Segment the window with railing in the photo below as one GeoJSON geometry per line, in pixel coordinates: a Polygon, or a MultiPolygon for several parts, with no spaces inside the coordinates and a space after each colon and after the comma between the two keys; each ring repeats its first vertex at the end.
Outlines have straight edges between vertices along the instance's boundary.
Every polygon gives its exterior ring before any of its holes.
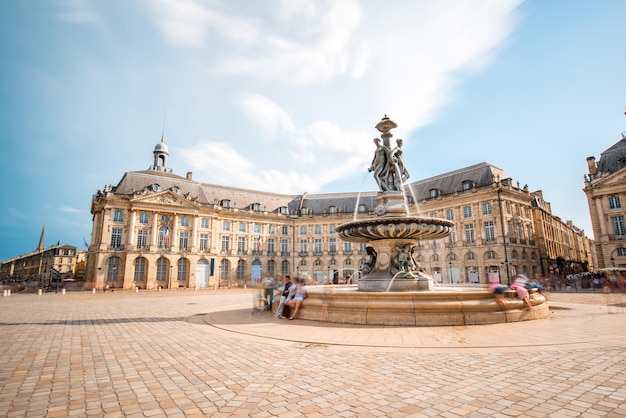
{"type": "Polygon", "coordinates": [[[137,231],[137,248],[143,248],[147,247],[147,243],[148,231],[144,229],[142,229],[137,231]]]}
{"type": "Polygon", "coordinates": [[[621,236],[626,235],[626,228],[624,222],[624,216],[616,216],[610,218],[613,231],[614,235],[621,236]]]}
{"type": "Polygon", "coordinates": [[[267,242],[267,250],[270,254],[274,254],[275,252],[275,239],[273,238],[269,238],[267,242]]]}
{"type": "Polygon", "coordinates": [[[180,232],[179,237],[179,247],[181,250],[185,250],[188,249],[189,237],[189,233],[187,232],[180,232]]]}
{"type": "Polygon", "coordinates": [[[337,242],[336,238],[330,238],[329,241],[329,250],[332,254],[333,253],[337,252],[337,242]]]}
{"type": "Polygon", "coordinates": [[[474,235],[474,225],[472,224],[467,224],[469,225],[465,225],[465,230],[466,242],[469,243],[474,243],[475,240],[474,235]]]}
{"type": "Polygon", "coordinates": [[[201,233],[199,236],[199,247],[200,251],[206,251],[208,248],[208,234],[204,233],[201,233]]]}
{"type": "Polygon", "coordinates": [[[281,252],[284,256],[285,255],[289,253],[289,241],[286,239],[282,239],[281,242],[281,252]]]}
{"type": "Polygon", "coordinates": [[[488,241],[494,241],[495,239],[495,230],[493,221],[484,222],[485,239],[488,241]]]}
{"type": "Polygon", "coordinates": [[[121,247],[122,239],[122,229],[120,228],[113,228],[111,234],[111,247],[114,248],[119,248],[121,247]]]}
{"type": "Polygon", "coordinates": [[[221,239],[221,250],[222,252],[226,252],[230,250],[230,237],[226,236],[222,236],[221,239]]]}
{"type": "Polygon", "coordinates": [[[246,248],[246,241],[245,237],[238,237],[237,240],[237,248],[238,254],[245,254],[246,248]]]}
{"type": "Polygon", "coordinates": [[[490,202],[484,202],[482,206],[483,208],[483,215],[488,215],[492,214],[492,207],[490,202]]]}
{"type": "Polygon", "coordinates": [[[315,239],[314,242],[314,252],[317,254],[321,254],[322,252],[322,240],[320,239],[315,239]]]}

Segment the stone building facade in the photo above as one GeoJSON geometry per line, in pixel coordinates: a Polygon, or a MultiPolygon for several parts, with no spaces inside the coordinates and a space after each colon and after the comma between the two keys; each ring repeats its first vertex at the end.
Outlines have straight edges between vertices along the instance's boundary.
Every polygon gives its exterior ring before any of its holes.
{"type": "Polygon", "coordinates": [[[625,221],[626,207],[621,202],[626,199],[626,132],[622,134],[622,139],[601,153],[600,159],[596,161],[595,157],[587,157],[588,173],[585,177],[584,191],[587,198],[594,236],[598,263],[599,268],[626,267],[626,225],[625,221]]]}
{"type": "MultiPolygon", "coordinates": [[[[358,217],[374,217],[377,192],[287,195],[196,182],[190,172],[183,177],[175,174],[167,167],[168,149],[162,139],[153,151],[154,163],[146,171],[126,172],[116,186],[107,186],[93,196],[91,210],[93,217],[92,235],[87,258],[87,280],[94,280],[98,289],[107,285],[126,289],[189,288],[218,287],[229,285],[255,284],[264,272],[268,272],[278,278],[285,275],[308,276],[320,282],[324,277],[339,279],[356,275],[366,256],[365,245],[342,241],[334,230],[338,225],[358,217]]],[[[502,170],[486,162],[409,184],[406,189],[408,211],[453,220],[456,224],[455,232],[447,239],[420,243],[418,256],[421,266],[441,283],[466,282],[486,283],[488,274],[499,274],[503,283],[512,280],[516,273],[546,275],[558,273],[550,268],[560,263],[571,272],[586,271],[590,261],[589,242],[582,231],[552,215],[540,192],[532,193],[512,181],[502,170]]]]}
{"type": "Polygon", "coordinates": [[[39,245],[35,250],[25,254],[14,257],[2,262],[0,266],[0,280],[5,281],[34,281],[39,282],[41,287],[49,287],[54,283],[59,283],[65,280],[74,280],[76,271],[76,264],[80,253],[75,246],[58,244],[44,247],[44,229],[42,229],[39,245]]]}

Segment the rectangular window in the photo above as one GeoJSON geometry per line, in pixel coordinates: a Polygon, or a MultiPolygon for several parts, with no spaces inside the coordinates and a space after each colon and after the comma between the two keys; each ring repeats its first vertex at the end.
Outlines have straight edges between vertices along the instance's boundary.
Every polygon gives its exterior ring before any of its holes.
{"type": "Polygon", "coordinates": [[[147,241],[148,231],[146,230],[138,230],[137,235],[137,248],[143,248],[147,247],[147,241]]]}
{"type": "Polygon", "coordinates": [[[448,209],[446,212],[446,219],[449,220],[454,220],[454,214],[452,209],[448,209]]]}
{"type": "Polygon", "coordinates": [[[201,251],[206,251],[208,248],[208,234],[204,233],[201,233],[200,235],[199,242],[199,246],[201,251]]]}
{"type": "Polygon", "coordinates": [[[308,250],[308,243],[306,239],[301,239],[300,242],[300,252],[307,252],[308,250]]]}
{"type": "Polygon", "coordinates": [[[188,227],[189,225],[189,218],[186,216],[182,216],[180,219],[180,223],[181,227],[188,227]]]}
{"type": "Polygon", "coordinates": [[[620,256],[626,256],[626,248],[622,247],[618,247],[620,248],[617,248],[617,255],[620,256]]]}
{"type": "Polygon", "coordinates": [[[122,211],[117,210],[115,211],[114,212],[114,216],[113,221],[116,222],[123,222],[124,220],[124,212],[122,211]]]}
{"type": "Polygon", "coordinates": [[[352,251],[352,243],[350,242],[344,242],[344,252],[347,253],[351,253],[352,251]]]}
{"type": "Polygon", "coordinates": [[[189,242],[188,236],[189,238],[188,232],[181,232],[179,236],[179,248],[182,249],[187,249],[188,247],[188,240],[189,242]]]}
{"type": "Polygon", "coordinates": [[[474,238],[474,225],[472,224],[467,224],[469,225],[465,225],[465,229],[466,241],[468,243],[474,243],[475,239],[474,238]]]}
{"type": "Polygon", "coordinates": [[[111,247],[113,248],[117,248],[121,247],[122,237],[122,229],[118,228],[114,228],[112,229],[111,240],[111,247]]]}
{"type": "Polygon", "coordinates": [[[329,234],[335,234],[336,232],[336,227],[334,225],[330,225],[332,226],[329,226],[329,234]]]}
{"type": "Polygon", "coordinates": [[[314,228],[314,234],[319,235],[321,235],[322,231],[322,227],[320,225],[316,225],[314,228]]]}
{"type": "Polygon", "coordinates": [[[241,254],[245,253],[246,247],[246,241],[245,237],[238,237],[237,242],[237,249],[239,254],[241,254]]]}
{"type": "Polygon", "coordinates": [[[209,220],[206,218],[201,218],[201,228],[209,228],[209,220]]]}
{"type": "Polygon", "coordinates": [[[307,227],[305,226],[301,226],[300,229],[300,235],[306,235],[307,233],[307,227]]]}
{"type": "Polygon", "coordinates": [[[288,246],[289,241],[286,239],[282,239],[281,242],[281,250],[282,254],[286,254],[285,255],[289,253],[289,244],[288,246]]]}
{"type": "Polygon", "coordinates": [[[316,254],[320,254],[322,251],[322,240],[320,239],[315,239],[314,244],[314,250],[316,254]]]}
{"type": "Polygon", "coordinates": [[[609,208],[612,209],[617,209],[621,208],[621,202],[619,196],[608,197],[609,208]]]}
{"type": "Polygon", "coordinates": [[[261,225],[257,223],[255,223],[253,227],[254,233],[261,233],[261,225]]]}
{"type": "Polygon", "coordinates": [[[143,258],[137,258],[135,262],[134,281],[143,281],[145,276],[145,270],[146,260],[143,258]]]}
{"type": "Polygon", "coordinates": [[[221,239],[221,248],[222,252],[225,252],[229,251],[230,247],[230,240],[228,236],[222,236],[221,239]]]}
{"type": "Polygon", "coordinates": [[[333,253],[337,252],[337,242],[336,238],[330,238],[329,241],[329,250],[332,254],[333,253]]]}
{"type": "Polygon", "coordinates": [[[289,235],[288,232],[288,226],[282,226],[281,229],[281,234],[284,235],[289,235]]]}
{"type": "Polygon", "coordinates": [[[230,231],[230,222],[226,221],[223,221],[222,230],[226,231],[230,231]]]}
{"type": "Polygon", "coordinates": [[[267,248],[268,252],[273,253],[275,252],[275,239],[273,238],[269,238],[267,242],[267,248]]]}
{"type": "Polygon", "coordinates": [[[626,235],[626,230],[624,222],[624,217],[622,216],[617,216],[615,217],[611,217],[611,223],[613,230],[613,234],[621,236],[626,235]]]}
{"type": "Polygon", "coordinates": [[[238,227],[239,232],[246,232],[246,224],[244,223],[240,223],[238,224],[239,228],[238,227]]]}
{"type": "Polygon", "coordinates": [[[472,211],[471,206],[465,206],[463,209],[464,217],[467,218],[471,218],[472,216],[472,211]]]}
{"type": "Polygon", "coordinates": [[[487,202],[483,203],[483,215],[490,215],[492,212],[492,208],[491,203],[487,202]]]}
{"type": "Polygon", "coordinates": [[[139,216],[139,223],[145,225],[147,225],[149,221],[149,217],[148,213],[140,213],[139,216]]]}
{"type": "Polygon", "coordinates": [[[491,221],[489,221],[484,223],[485,237],[487,241],[493,241],[495,240],[495,236],[494,223],[491,221]]]}
{"type": "Polygon", "coordinates": [[[276,230],[275,225],[269,225],[268,230],[268,231],[270,235],[274,235],[276,234],[276,230]]]}

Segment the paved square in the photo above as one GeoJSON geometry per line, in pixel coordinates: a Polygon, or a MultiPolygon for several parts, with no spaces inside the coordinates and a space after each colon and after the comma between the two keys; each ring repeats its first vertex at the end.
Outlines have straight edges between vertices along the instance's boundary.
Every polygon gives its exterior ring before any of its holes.
{"type": "Polygon", "coordinates": [[[601,294],[551,294],[549,298],[552,313],[549,319],[518,323],[460,327],[382,327],[354,326],[275,319],[271,313],[252,314],[250,290],[233,290],[44,294],[16,294],[0,299],[0,417],[131,417],[248,416],[252,417],[349,416],[540,417],[626,417],[626,298],[614,300],[609,307],[601,294]]]}

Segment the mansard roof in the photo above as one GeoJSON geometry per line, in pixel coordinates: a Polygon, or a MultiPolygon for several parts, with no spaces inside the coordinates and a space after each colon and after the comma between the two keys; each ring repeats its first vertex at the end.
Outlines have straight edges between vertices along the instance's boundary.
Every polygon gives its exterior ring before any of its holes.
{"type": "Polygon", "coordinates": [[[626,138],[622,132],[623,138],[603,152],[601,154],[597,169],[600,172],[604,172],[613,173],[626,166],[626,138]]]}
{"type": "Polygon", "coordinates": [[[438,195],[443,196],[463,191],[463,183],[470,182],[472,188],[478,188],[490,185],[495,182],[509,178],[509,177],[502,169],[485,162],[477,164],[425,179],[414,182],[409,185],[418,201],[431,198],[431,190],[438,190],[438,195]]]}

